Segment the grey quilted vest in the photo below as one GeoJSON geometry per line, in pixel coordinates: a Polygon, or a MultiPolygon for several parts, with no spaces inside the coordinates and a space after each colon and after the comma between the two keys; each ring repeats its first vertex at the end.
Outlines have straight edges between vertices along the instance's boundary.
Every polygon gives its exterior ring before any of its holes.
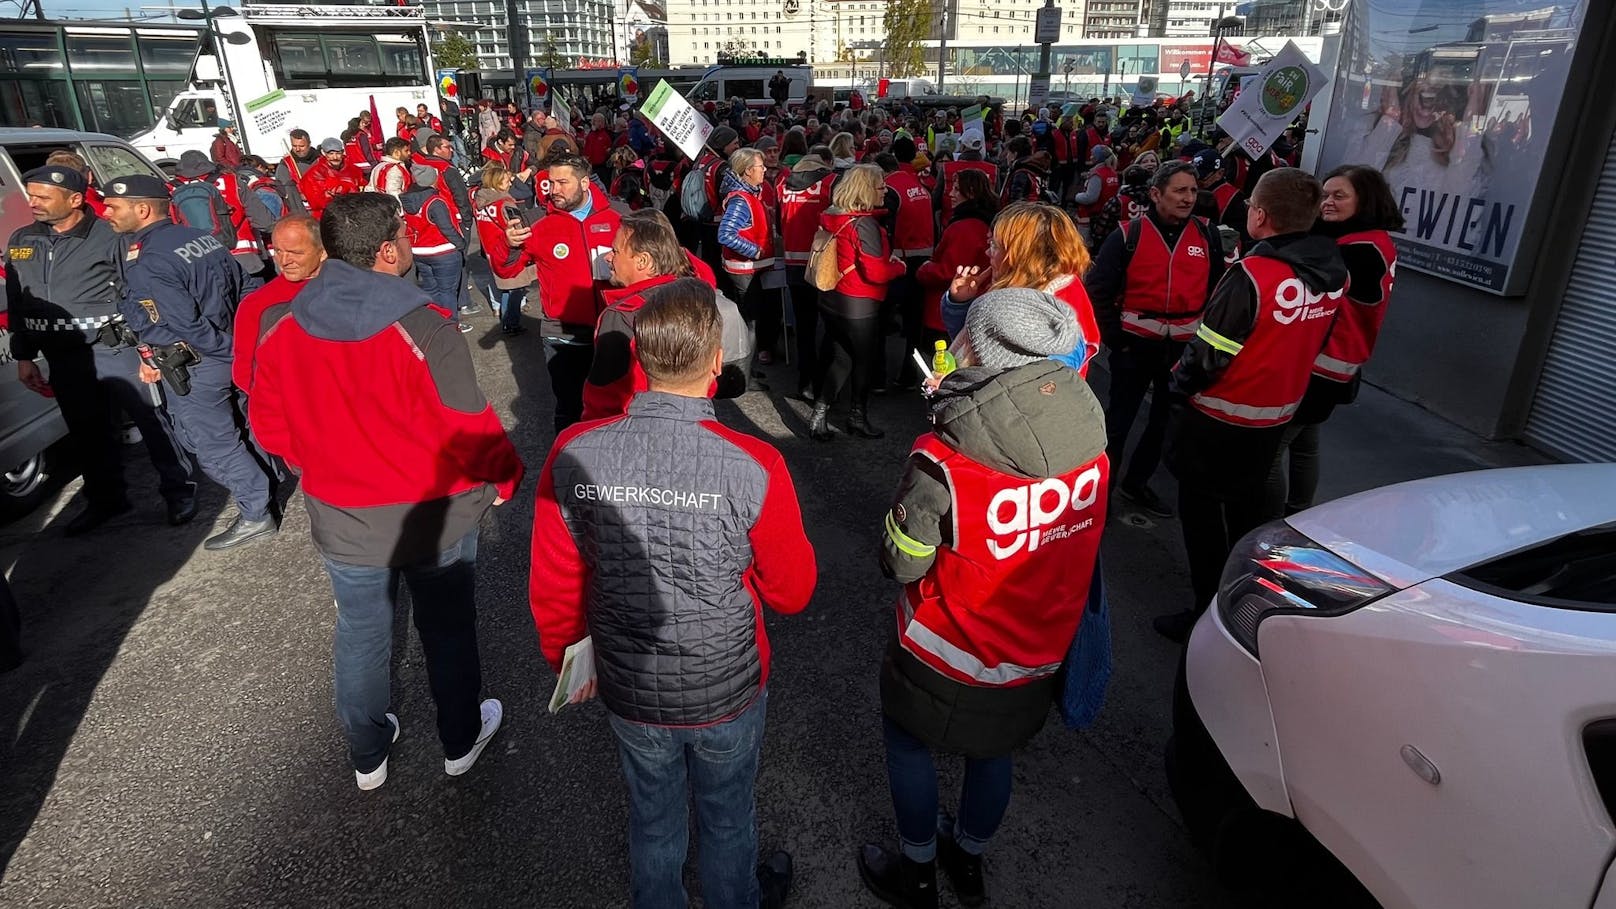
{"type": "Polygon", "coordinates": [[[600,698],[613,713],[633,722],[669,726],[697,725],[724,719],[747,707],[759,690],[761,671],[757,634],[759,607],[742,579],[753,561],[749,533],[760,516],[767,488],[767,472],[748,454],[700,423],[714,418],[711,401],[647,391],[634,397],[624,418],[580,434],[555,454],[552,469],[556,494],[564,518],[586,564],[593,566],[588,588],[588,627],[594,641],[600,698]]]}

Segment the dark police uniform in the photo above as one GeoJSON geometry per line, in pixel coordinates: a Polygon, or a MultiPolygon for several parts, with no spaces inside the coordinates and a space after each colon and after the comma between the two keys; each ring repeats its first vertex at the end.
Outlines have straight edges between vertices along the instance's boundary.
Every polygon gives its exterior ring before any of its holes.
{"type": "MultiPolygon", "coordinates": [[[[173,511],[190,507],[195,492],[190,461],[180,453],[171,422],[161,407],[160,392],[138,379],[139,356],[132,350],[115,350],[95,343],[97,332],[117,311],[115,290],[123,244],[109,224],[86,210],[77,225],[61,233],[38,221],[12,233],[4,255],[12,357],[31,361],[43,355],[49,364],[49,381],[60,407],[85,479],[85,492],[91,508],[111,513],[128,507],[118,444],[111,428],[115,407],[133,418],[160,478],[160,490],[173,511]]],[[[52,184],[52,172],[63,174],[63,168],[44,168],[27,174],[26,181],[52,184]]],[[[66,185],[68,191],[82,191],[80,186],[66,185]]]]}
{"type": "MultiPolygon", "coordinates": [[[[201,359],[190,366],[191,391],[187,395],[168,394],[168,403],[181,443],[196,456],[203,470],[233,493],[243,522],[260,522],[270,518],[271,492],[266,457],[247,436],[238,393],[231,380],[233,318],[242,294],[245,276],[227,248],[207,233],[161,220],[124,237],[125,249],[121,257],[124,291],[117,307],[142,342],[153,346],[188,345],[201,359]]],[[[107,197],[166,198],[166,187],[152,177],[125,177],[108,186],[107,197]]]]}

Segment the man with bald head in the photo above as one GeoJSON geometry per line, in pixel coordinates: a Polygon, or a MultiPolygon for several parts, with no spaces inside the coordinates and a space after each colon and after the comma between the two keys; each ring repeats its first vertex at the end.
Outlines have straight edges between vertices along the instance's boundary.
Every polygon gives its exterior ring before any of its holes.
{"type": "Polygon", "coordinates": [[[236,312],[233,345],[232,381],[241,390],[250,394],[255,353],[265,314],[272,307],[289,307],[292,299],[302,290],[307,281],[317,275],[326,259],[318,221],[309,216],[292,216],[277,222],[271,236],[272,255],[280,274],[262,287],[243,298],[236,312]]]}

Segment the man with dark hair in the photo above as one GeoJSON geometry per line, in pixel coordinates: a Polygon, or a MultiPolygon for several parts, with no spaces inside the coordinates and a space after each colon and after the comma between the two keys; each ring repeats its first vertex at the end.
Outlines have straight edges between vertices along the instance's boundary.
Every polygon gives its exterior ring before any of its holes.
{"type": "Polygon", "coordinates": [[[119,310],[128,326],[151,351],[152,366],[143,354],[139,377],[149,385],[166,380],[170,391],[166,401],[179,436],[207,474],[230,491],[239,511],[227,529],[203,542],[206,550],[222,550],[277,533],[267,460],[243,431],[239,394],[232,381],[232,330],[245,276],[229,251],[212,235],[172,222],[168,187],[160,178],[136,173],[112,180],[105,189],[108,223],[125,237],[119,310]]]}
{"type": "Polygon", "coordinates": [[[629,792],[631,905],[686,905],[682,874],[687,852],[688,802],[695,796],[703,898],[714,909],[780,906],[790,886],[790,857],[781,851],[758,869],[754,786],[763,732],[769,660],[762,609],[795,614],[808,604],[818,575],[814,552],[804,532],[795,490],[782,457],[770,444],[718,424],[706,392],[723,367],[719,315],[711,286],[685,277],[655,289],[635,321],[635,346],[650,387],[632,400],[625,415],[572,427],[558,437],[540,478],[532,539],[530,601],[545,659],[558,670],[566,650],[591,634],[597,679],[577,695],[578,701],[598,693],[608,711],[629,792]]]}
{"type": "Polygon", "coordinates": [[[1192,608],[1154,620],[1158,634],[1183,642],[1214,595],[1233,544],[1252,529],[1282,516],[1283,502],[1267,495],[1266,486],[1284,431],[1306,392],[1315,358],[1323,347],[1343,298],[1347,271],[1333,238],[1309,233],[1318,214],[1321,192],[1317,179],[1299,169],[1278,167],[1259,179],[1247,208],[1247,229],[1255,244],[1217,284],[1200,323],[1172,375],[1172,393],[1189,399],[1180,409],[1169,464],[1179,482],[1179,508],[1194,594],[1192,608]]]}
{"type": "Polygon", "coordinates": [[[469,236],[473,226],[474,214],[470,193],[463,175],[452,163],[454,155],[453,145],[448,139],[441,136],[435,136],[427,141],[425,154],[415,154],[411,160],[415,164],[424,164],[438,170],[438,186],[450,208],[453,216],[460,222],[462,233],[469,236]]]}
{"type": "Polygon", "coordinates": [[[290,133],[290,151],[277,166],[274,173],[274,178],[281,191],[281,195],[291,203],[294,213],[308,213],[308,207],[301,190],[301,181],[308,172],[321,159],[320,152],[314,148],[310,135],[305,129],[292,129],[290,133]]]}
{"type": "Polygon", "coordinates": [[[520,258],[536,266],[548,371],[556,401],[554,425],[558,432],[582,418],[583,390],[592,359],[598,295],[607,285],[611,270],[608,260],[621,219],[600,187],[590,180],[592,169],[587,160],[573,152],[552,156],[547,169],[549,214],[531,227],[513,224],[506,235],[513,247],[520,246],[520,258]]]}
{"type": "Polygon", "coordinates": [[[386,140],[382,148],[380,160],[368,176],[368,186],[370,190],[385,193],[396,198],[412,185],[409,170],[411,163],[411,144],[409,140],[398,137],[393,137],[386,140]]]}
{"type": "Polygon", "coordinates": [[[313,539],[332,583],[337,612],[333,653],[336,703],[360,790],[375,789],[387,780],[388,755],[401,730],[397,716],[388,712],[393,619],[399,578],[410,586],[448,775],[469,771],[503,721],[500,700],[478,700],[482,683],[475,625],[475,572],[478,526],[485,512],[514,496],[524,468],[476,380],[474,364],[450,312],[400,276],[412,265],[409,237],[395,201],[379,193],[338,196],[322,215],[321,234],[331,258],[291,301],[265,311],[253,378],[252,425],[264,445],[301,474],[313,539]]]}
{"type": "Polygon", "coordinates": [[[1192,215],[1199,191],[1195,167],[1187,162],[1170,161],[1157,170],[1150,181],[1151,209],[1106,237],[1085,280],[1109,355],[1110,387],[1107,415],[1108,451],[1113,465],[1120,465],[1134,421],[1147,391],[1152,398],[1147,424],[1125,469],[1112,472],[1112,482],[1126,499],[1158,517],[1172,517],[1173,511],[1148,485],[1160,461],[1170,415],[1169,376],[1187,341],[1193,338],[1208,297],[1224,270],[1219,234],[1204,219],[1192,215]]]}
{"type": "Polygon", "coordinates": [[[10,349],[21,384],[35,393],[56,397],[84,478],[86,508],[66,524],[67,535],[83,534],[130,508],[121,465],[121,451],[110,429],[115,406],[134,419],[158,474],[170,524],[190,522],[197,510],[190,462],[180,454],[174,431],[156,390],[138,381],[140,360],[136,351],[96,344],[98,331],[117,313],[116,282],[123,251],[112,225],[94,215],[84,203],[88,184],[78,168],[51,164],[23,175],[25,194],[35,223],[20,228],[10,236],[3,259],[9,317],[10,349]],[[42,355],[50,366],[49,379],[34,361],[42,355]]]}
{"type": "Polygon", "coordinates": [[[707,265],[680,246],[673,225],[662,212],[648,209],[624,215],[609,255],[611,287],[601,292],[605,307],[597,323],[593,359],[583,393],[583,420],[592,420],[624,413],[633,395],[648,388],[648,379],[638,363],[633,342],[635,319],[650,292],[677,279],[694,275],[713,287],[717,280],[707,265]]]}

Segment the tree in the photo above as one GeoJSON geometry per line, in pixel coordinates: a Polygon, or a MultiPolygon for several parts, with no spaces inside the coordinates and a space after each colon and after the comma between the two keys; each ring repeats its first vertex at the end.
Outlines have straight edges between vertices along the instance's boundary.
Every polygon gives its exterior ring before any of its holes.
{"type": "Polygon", "coordinates": [[[543,48],[535,51],[532,64],[536,67],[554,69],[563,69],[568,67],[567,61],[563,54],[559,51],[552,38],[547,37],[543,48]]]}
{"type": "Polygon", "coordinates": [[[435,44],[433,55],[436,67],[444,69],[458,68],[464,70],[475,70],[479,68],[479,61],[474,44],[465,36],[458,32],[450,32],[435,44]]]}
{"type": "Polygon", "coordinates": [[[930,36],[933,8],[931,0],[890,0],[885,7],[884,24],[887,36],[884,51],[887,70],[890,76],[897,78],[924,75],[927,71],[924,43],[930,36]]]}

